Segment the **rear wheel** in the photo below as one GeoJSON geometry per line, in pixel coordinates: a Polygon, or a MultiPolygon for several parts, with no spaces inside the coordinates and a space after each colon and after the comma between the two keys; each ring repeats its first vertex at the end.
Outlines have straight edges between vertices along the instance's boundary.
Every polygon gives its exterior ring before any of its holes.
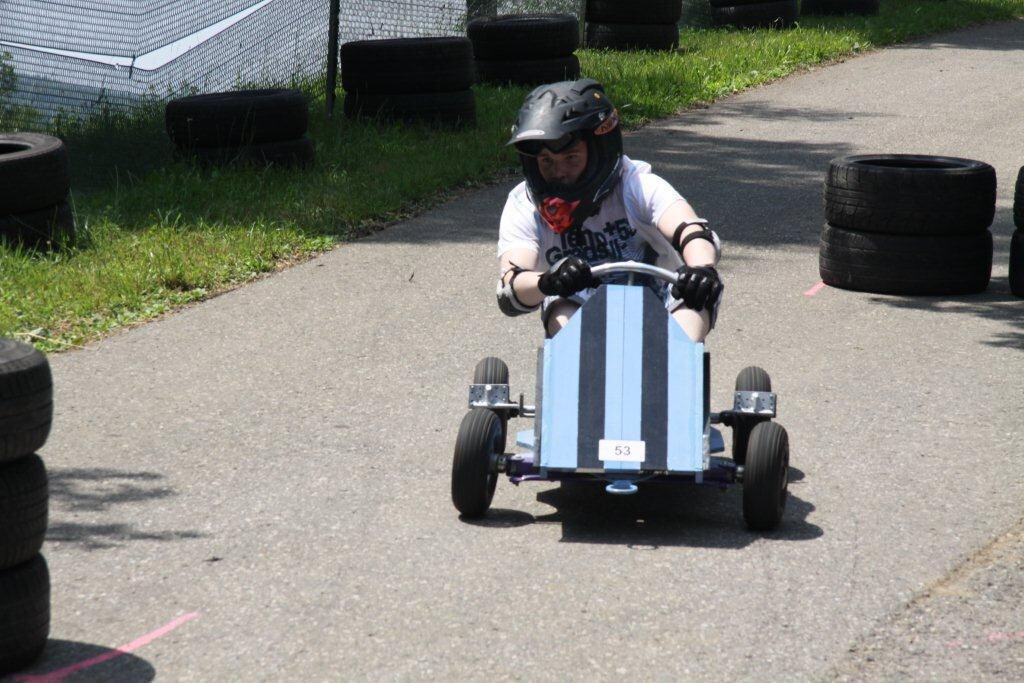
{"type": "MultiPolygon", "coordinates": [[[[746,457],[749,438],[754,427],[765,419],[747,415],[735,415],[733,426],[733,444],[732,453],[734,461],[740,465],[744,464],[746,457]]],[[[772,391],[770,378],[767,372],[758,366],[749,366],[740,371],[736,378],[735,391],[749,391],[768,392],[772,391]]]]}
{"type": "Polygon", "coordinates": [[[755,426],[750,436],[743,478],[743,514],[748,528],[758,531],[773,530],[781,522],[788,494],[789,445],[787,431],[780,425],[773,422],[763,422],[755,426]]]}
{"type": "Polygon", "coordinates": [[[483,517],[489,507],[497,484],[497,473],[493,467],[494,456],[502,452],[504,432],[501,421],[495,413],[486,409],[474,409],[469,411],[463,419],[457,437],[454,455],[451,486],[452,501],[460,513],[467,518],[483,517]]]}

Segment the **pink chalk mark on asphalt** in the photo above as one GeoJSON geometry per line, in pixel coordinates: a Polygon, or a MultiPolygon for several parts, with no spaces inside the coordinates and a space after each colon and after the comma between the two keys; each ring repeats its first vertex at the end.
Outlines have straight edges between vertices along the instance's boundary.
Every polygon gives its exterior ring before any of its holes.
{"type": "Polygon", "coordinates": [[[819,292],[826,286],[823,281],[819,281],[819,282],[806,291],[805,290],[804,295],[810,297],[815,295],[819,292]]]}
{"type": "Polygon", "coordinates": [[[199,613],[191,613],[182,616],[154,631],[119,647],[92,658],[46,674],[25,676],[16,679],[21,683],[58,683],[66,676],[116,658],[140,648],[161,637],[185,623],[199,616],[199,613]]]}

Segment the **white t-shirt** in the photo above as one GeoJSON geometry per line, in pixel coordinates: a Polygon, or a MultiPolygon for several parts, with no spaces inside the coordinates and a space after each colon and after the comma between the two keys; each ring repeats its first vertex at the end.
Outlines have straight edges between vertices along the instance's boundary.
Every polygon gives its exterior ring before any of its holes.
{"type": "Polygon", "coordinates": [[[667,181],[652,173],[650,164],[623,156],[622,178],[610,195],[601,202],[598,213],[586,219],[580,227],[557,234],[548,227],[529,198],[525,180],[510,191],[500,220],[498,256],[511,249],[526,248],[538,252],[537,270],[545,270],[563,257],[574,255],[584,259],[592,266],[608,262],[632,260],[644,262],[655,262],[663,267],[674,270],[682,264],[681,258],[655,226],[666,209],[682,197],[667,181]]]}

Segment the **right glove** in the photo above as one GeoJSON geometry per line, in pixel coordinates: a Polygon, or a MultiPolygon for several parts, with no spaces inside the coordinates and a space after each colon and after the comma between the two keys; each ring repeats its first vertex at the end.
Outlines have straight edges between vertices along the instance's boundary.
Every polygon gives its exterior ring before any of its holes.
{"type": "Polygon", "coordinates": [[[560,260],[551,266],[548,271],[542,274],[538,282],[538,289],[547,296],[553,296],[568,297],[584,289],[598,286],[601,281],[592,275],[589,264],[581,258],[574,256],[570,256],[560,260]]]}

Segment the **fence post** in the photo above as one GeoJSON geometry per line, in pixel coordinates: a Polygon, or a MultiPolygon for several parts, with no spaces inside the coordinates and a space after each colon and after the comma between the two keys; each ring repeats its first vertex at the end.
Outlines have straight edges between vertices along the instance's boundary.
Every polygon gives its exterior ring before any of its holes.
{"type": "Polygon", "coordinates": [[[328,42],[328,58],[326,80],[326,101],[328,118],[332,118],[335,100],[336,83],[338,66],[339,30],[340,0],[331,0],[330,7],[330,20],[328,42]]]}

